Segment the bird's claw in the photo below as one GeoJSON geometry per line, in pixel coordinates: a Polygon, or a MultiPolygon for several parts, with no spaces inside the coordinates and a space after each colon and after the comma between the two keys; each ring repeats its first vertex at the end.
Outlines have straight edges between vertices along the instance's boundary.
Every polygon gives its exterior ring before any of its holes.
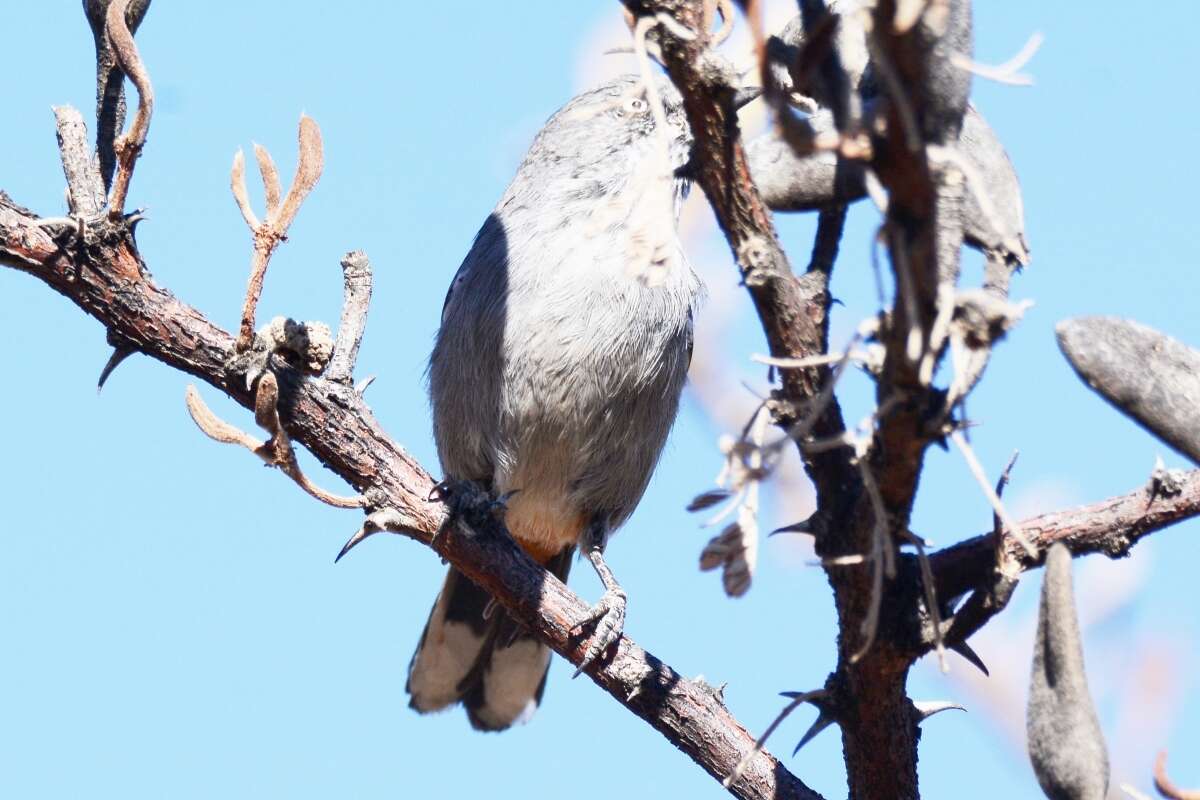
{"type": "Polygon", "coordinates": [[[429,502],[441,502],[447,507],[448,515],[445,523],[433,537],[433,543],[437,542],[447,528],[460,519],[474,530],[482,529],[498,512],[502,514],[506,507],[506,503],[516,492],[509,492],[496,499],[482,483],[469,480],[446,478],[436,484],[431,490],[428,497],[429,502]]]}
{"type": "Polygon", "coordinates": [[[584,656],[572,677],[577,677],[618,641],[623,632],[627,599],[625,592],[619,588],[607,590],[600,600],[589,611],[585,617],[573,626],[572,630],[578,630],[594,625],[589,644],[584,656]]]}

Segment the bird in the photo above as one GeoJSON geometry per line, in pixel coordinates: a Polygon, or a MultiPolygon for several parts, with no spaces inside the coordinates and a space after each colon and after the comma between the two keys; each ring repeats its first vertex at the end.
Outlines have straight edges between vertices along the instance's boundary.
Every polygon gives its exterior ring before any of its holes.
{"type": "MultiPolygon", "coordinates": [[[[611,535],[626,522],[643,496],[677,414],[693,349],[693,320],[704,289],[686,257],[677,231],[679,212],[690,185],[691,134],[679,92],[662,76],[624,75],[575,96],[551,116],[535,138],[502,197],[482,225],[447,292],[428,370],[434,437],[446,487],[468,486],[492,499],[514,541],[549,572],[565,582],[577,550],[594,568],[605,590],[580,627],[591,635],[577,676],[616,643],[623,631],[627,597],[603,556],[611,535]]],[[[542,700],[550,661],[550,649],[493,603],[489,595],[451,565],[411,660],[406,688],[412,709],[425,714],[461,705],[474,729],[497,732],[529,720],[542,700]]]]}

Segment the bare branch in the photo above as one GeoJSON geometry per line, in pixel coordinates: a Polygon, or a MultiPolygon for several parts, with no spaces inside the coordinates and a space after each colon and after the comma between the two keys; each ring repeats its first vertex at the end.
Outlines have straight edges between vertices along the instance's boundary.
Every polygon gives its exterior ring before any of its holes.
{"type": "MultiPolygon", "coordinates": [[[[362,399],[350,386],[285,370],[277,375],[280,396],[286,399],[288,432],[327,466],[371,498],[372,508],[393,510],[393,527],[403,527],[404,534],[427,545],[494,596],[506,611],[574,665],[582,660],[587,642],[570,631],[588,612],[590,606],[521,551],[501,525],[470,537],[449,530],[433,541],[446,519],[443,506],[426,501],[435,482],[411,456],[385,434],[362,399]]],[[[0,195],[0,257],[37,277],[154,358],[208,382],[248,408],[254,408],[255,396],[238,380],[232,379],[225,366],[235,352],[233,337],[147,278],[130,284],[128,274],[138,266],[128,239],[114,238],[81,270],[37,223],[37,218],[0,195]],[[118,286],[123,302],[110,302],[118,286]]],[[[730,713],[715,690],[700,681],[686,679],[624,636],[613,655],[590,668],[587,674],[621,704],[646,721],[718,780],[726,778],[755,740],[730,713]]],[[[735,796],[752,800],[821,800],[769,753],[759,752],[732,790],[735,796]]],[[[204,418],[206,428],[242,446],[248,435],[204,418]]]]}
{"type": "MultiPolygon", "coordinates": [[[[104,193],[108,192],[116,166],[115,142],[124,127],[126,108],[124,88],[125,73],[118,62],[106,30],[106,13],[112,0],[85,0],[84,8],[94,38],[96,62],[96,150],[104,193]]],[[[126,24],[131,32],[137,31],[150,5],[150,0],[131,0],[125,11],[126,24]]]]}
{"type": "Polygon", "coordinates": [[[145,144],[154,107],[154,95],[151,81],[134,42],[133,34],[126,20],[126,8],[131,0],[113,0],[106,11],[105,28],[118,63],[134,84],[139,96],[138,108],[129,131],[117,137],[114,143],[117,168],[109,198],[109,216],[114,219],[122,216],[124,205],[135,163],[145,144]]]}
{"type": "Polygon", "coordinates": [[[255,144],[255,151],[264,183],[267,210],[265,222],[259,223],[250,206],[244,179],[244,157],[240,150],[235,156],[231,176],[231,187],[240,210],[254,237],[254,246],[249,280],[243,307],[236,349],[240,354],[249,350],[253,342],[256,308],[262,292],[266,271],[273,252],[287,237],[288,230],[304,200],[315,186],[323,170],[323,148],[320,130],[316,122],[302,114],[299,125],[299,151],[296,173],[286,196],[280,204],[278,175],[267,149],[255,144]]]}
{"type": "MultiPolygon", "coordinates": [[[[1020,521],[1017,525],[1026,535],[1034,553],[1030,556],[1013,536],[1005,535],[1002,546],[1006,557],[1018,570],[1028,570],[1041,565],[1046,550],[1055,542],[1064,542],[1075,556],[1099,552],[1113,558],[1125,557],[1134,545],[1143,537],[1200,514],[1200,469],[1183,474],[1178,493],[1167,496],[1156,493],[1148,486],[1086,506],[1046,514],[1020,521]]],[[[931,561],[940,596],[955,597],[973,589],[988,579],[995,564],[995,549],[992,535],[988,533],[958,543],[932,554],[931,561]]]]}
{"type": "Polygon", "coordinates": [[[54,107],[60,155],[67,183],[69,212],[73,215],[92,217],[98,214],[104,205],[105,193],[98,166],[87,142],[86,126],[79,111],[71,106],[54,107]]]}
{"type": "Polygon", "coordinates": [[[239,445],[248,449],[269,465],[277,467],[296,482],[307,494],[324,503],[338,508],[361,508],[367,503],[363,497],[342,497],[329,493],[313,484],[299,467],[293,448],[278,416],[277,407],[279,389],[274,373],[267,372],[259,380],[255,400],[255,420],[273,436],[268,442],[262,442],[217,417],[207,406],[193,386],[188,386],[185,399],[188,411],[196,425],[208,436],[218,442],[239,445]]]}
{"type": "Polygon", "coordinates": [[[745,769],[763,749],[766,741],[778,727],[793,711],[806,702],[810,702],[827,694],[823,689],[814,691],[791,693],[791,700],[768,726],[754,744],[754,748],[743,757],[729,776],[722,781],[722,786],[727,789],[739,779],[745,769]]]}
{"type": "Polygon", "coordinates": [[[1028,86],[1033,84],[1033,77],[1018,72],[1035,54],[1044,40],[1043,34],[1035,31],[1018,53],[1002,64],[994,66],[981,64],[961,54],[953,54],[950,61],[960,68],[971,72],[981,77],[1009,85],[1028,86]]]}
{"type": "Polygon", "coordinates": [[[1200,800],[1200,790],[1190,790],[1177,787],[1169,778],[1166,771],[1167,753],[1164,749],[1157,756],[1154,768],[1154,785],[1158,792],[1165,798],[1169,800],[1200,800]]]}
{"type": "Polygon", "coordinates": [[[340,321],[333,356],[325,375],[328,379],[345,383],[351,381],[365,327],[367,314],[371,297],[373,280],[371,263],[363,251],[350,251],[339,261],[343,272],[344,294],[340,321]]]}

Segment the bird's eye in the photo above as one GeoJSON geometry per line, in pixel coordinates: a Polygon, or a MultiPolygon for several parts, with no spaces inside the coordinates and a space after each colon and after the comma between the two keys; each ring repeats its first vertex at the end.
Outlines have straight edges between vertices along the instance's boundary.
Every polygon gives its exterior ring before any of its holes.
{"type": "Polygon", "coordinates": [[[646,101],[640,98],[634,97],[628,99],[624,102],[622,107],[624,112],[631,114],[642,113],[647,107],[646,101]]]}

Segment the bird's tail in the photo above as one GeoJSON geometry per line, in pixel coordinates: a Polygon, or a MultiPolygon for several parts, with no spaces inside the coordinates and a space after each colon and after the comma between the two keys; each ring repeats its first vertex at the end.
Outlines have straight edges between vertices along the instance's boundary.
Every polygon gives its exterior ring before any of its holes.
{"type": "MultiPolygon", "coordinates": [[[[495,732],[528,720],[541,702],[551,655],[548,648],[529,634],[497,606],[486,620],[484,614],[491,596],[451,566],[409,666],[407,690],[411,697],[410,706],[421,713],[434,712],[462,702],[473,728],[495,732]]],[[[575,548],[568,547],[544,566],[565,582],[575,548]]]]}

